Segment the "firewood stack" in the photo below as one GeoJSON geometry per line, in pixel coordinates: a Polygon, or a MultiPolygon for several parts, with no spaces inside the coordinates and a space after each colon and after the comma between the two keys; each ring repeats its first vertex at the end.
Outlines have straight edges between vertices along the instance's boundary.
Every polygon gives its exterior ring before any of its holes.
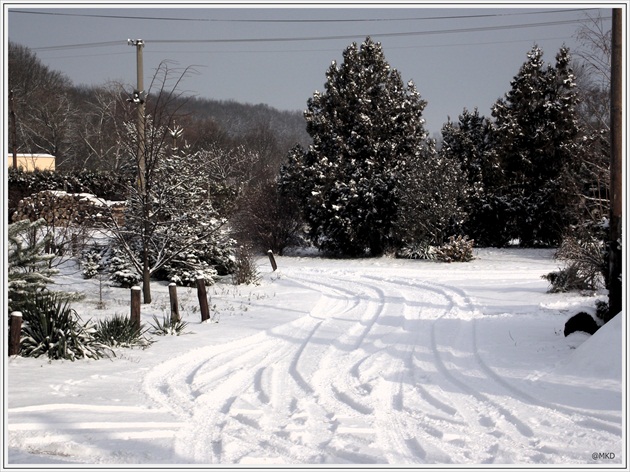
{"type": "Polygon", "coordinates": [[[76,193],[72,194],[62,191],[50,191],[46,190],[32,195],[21,200],[12,218],[14,222],[26,219],[33,221],[43,217],[49,225],[60,226],[67,226],[71,224],[82,225],[92,225],[97,226],[101,225],[109,219],[111,215],[119,224],[123,223],[125,202],[115,202],[107,201],[86,193],[76,193]]]}

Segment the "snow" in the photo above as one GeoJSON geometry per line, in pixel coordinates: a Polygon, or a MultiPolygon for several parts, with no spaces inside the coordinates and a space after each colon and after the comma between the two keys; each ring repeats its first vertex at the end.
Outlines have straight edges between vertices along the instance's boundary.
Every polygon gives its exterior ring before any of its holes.
{"type": "MultiPolygon", "coordinates": [[[[550,250],[477,249],[473,262],[452,264],[387,258],[325,259],[304,252],[275,258],[279,269],[273,273],[266,256],[259,258],[260,285],[234,286],[227,279],[208,289],[212,320],[201,324],[196,289],[178,288],[181,315],[188,324],[185,335],[157,337],[148,349],[117,349],[115,359],[67,361],[13,357],[5,363],[5,416],[8,433],[4,462],[13,466],[154,465],[164,468],[187,465],[280,466],[383,464],[393,467],[425,464],[472,465],[573,465],[597,467],[625,464],[625,347],[621,337],[626,328],[622,313],[591,336],[579,332],[563,337],[564,322],[577,311],[590,311],[604,295],[549,294],[542,275],[558,268],[550,250]]],[[[86,293],[86,299],[73,305],[84,320],[129,313],[129,289],[103,287],[105,309],[98,309],[98,280],[82,280],[79,270],[69,265],[57,277],[58,287],[86,293]]],[[[153,304],[141,306],[145,325],[169,315],[168,283],[153,283],[153,304]]]]}

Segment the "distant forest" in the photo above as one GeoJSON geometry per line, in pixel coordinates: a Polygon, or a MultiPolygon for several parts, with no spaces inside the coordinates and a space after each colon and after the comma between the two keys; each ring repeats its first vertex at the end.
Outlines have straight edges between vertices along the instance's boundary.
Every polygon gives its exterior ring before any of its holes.
{"type": "MultiPolygon", "coordinates": [[[[10,127],[9,154],[14,150],[18,153],[47,153],[55,156],[57,171],[82,169],[116,171],[121,158],[120,142],[124,140],[124,122],[133,122],[136,107],[128,100],[133,91],[128,84],[110,83],[97,86],[76,86],[69,78],[43,64],[29,48],[9,42],[10,127]]],[[[289,149],[297,144],[305,145],[310,141],[302,111],[281,111],[264,104],[257,105],[186,96],[175,90],[167,90],[167,81],[180,79],[174,70],[161,70],[165,77],[156,77],[155,83],[164,80],[159,91],[150,90],[147,102],[161,99],[160,95],[169,94],[169,107],[176,112],[171,127],[179,129],[178,144],[189,146],[192,152],[210,145],[225,148],[243,147],[246,151],[256,153],[270,165],[276,167],[284,160],[289,149]]]]}

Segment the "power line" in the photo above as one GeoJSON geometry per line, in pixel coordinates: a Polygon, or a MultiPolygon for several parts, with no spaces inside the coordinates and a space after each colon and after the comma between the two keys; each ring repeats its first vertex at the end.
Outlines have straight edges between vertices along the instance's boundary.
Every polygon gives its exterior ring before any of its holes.
{"type": "MultiPolygon", "coordinates": [[[[165,44],[163,43],[176,44],[215,43],[278,42],[288,42],[345,39],[354,39],[360,36],[365,37],[369,36],[378,37],[400,37],[479,32],[505,30],[508,29],[519,29],[535,27],[541,27],[556,26],[580,23],[588,20],[580,19],[564,20],[549,22],[477,27],[437,30],[364,34],[322,36],[300,37],[279,37],[265,38],[203,39],[146,39],[144,43],[148,43],[165,44]]],[[[38,47],[30,48],[36,51],[46,51],[108,46],[119,45],[127,45],[126,41],[110,41],[108,42],[88,43],[53,46],[38,47]]],[[[611,17],[602,17],[602,19],[607,19],[611,17]]]]}
{"type": "MultiPolygon", "coordinates": [[[[330,52],[339,52],[338,48],[319,48],[317,49],[282,49],[266,50],[262,49],[220,50],[153,50],[145,51],[145,54],[194,53],[219,54],[266,54],[289,53],[330,52]]],[[[565,36],[560,37],[525,39],[498,41],[474,42],[426,45],[428,44],[405,46],[388,46],[386,50],[407,49],[420,49],[433,48],[452,47],[490,45],[517,43],[530,43],[536,41],[545,41],[550,40],[569,39],[565,36]]],[[[89,57],[96,57],[120,55],[131,55],[136,54],[132,51],[125,52],[89,54],[54,56],[54,59],[67,59],[89,57]]]]}
{"type": "Polygon", "coordinates": [[[526,15],[531,15],[574,12],[584,12],[597,9],[588,7],[587,9],[571,9],[528,12],[506,13],[463,15],[435,16],[429,17],[382,18],[370,18],[362,19],[358,18],[350,19],[269,19],[237,19],[193,18],[163,17],[92,14],[49,12],[18,10],[9,10],[10,13],[44,15],[101,18],[137,20],[166,21],[220,22],[268,23],[333,23],[366,22],[414,21],[479,18],[500,17],[526,15]]]}
{"type": "Polygon", "coordinates": [[[279,42],[302,41],[328,40],[347,39],[353,39],[360,36],[365,37],[369,36],[378,37],[394,37],[417,36],[476,32],[493,31],[509,29],[520,29],[524,28],[554,26],[579,23],[585,20],[568,20],[540,23],[520,24],[450,29],[446,30],[436,30],[404,32],[381,33],[326,36],[298,37],[270,38],[251,38],[229,39],[200,39],[196,40],[192,39],[149,39],[144,41],[154,43],[232,43],[255,42],[279,42]]]}
{"type": "Polygon", "coordinates": [[[105,47],[121,45],[127,45],[127,40],[119,40],[117,41],[112,41],[89,43],[84,43],[68,45],[37,47],[31,48],[32,50],[37,51],[49,51],[71,49],[76,49],[98,47],[105,47]]]}

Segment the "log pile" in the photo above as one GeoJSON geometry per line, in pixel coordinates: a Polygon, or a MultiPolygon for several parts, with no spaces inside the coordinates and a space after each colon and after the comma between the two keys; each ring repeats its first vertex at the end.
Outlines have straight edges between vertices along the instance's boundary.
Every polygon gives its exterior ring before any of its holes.
{"type": "Polygon", "coordinates": [[[67,226],[71,224],[100,226],[113,217],[119,224],[123,223],[125,202],[114,202],[101,199],[91,194],[83,193],[69,193],[62,191],[51,191],[47,190],[33,194],[20,201],[12,218],[14,222],[26,219],[33,221],[43,217],[49,225],[60,226],[67,226]]]}

